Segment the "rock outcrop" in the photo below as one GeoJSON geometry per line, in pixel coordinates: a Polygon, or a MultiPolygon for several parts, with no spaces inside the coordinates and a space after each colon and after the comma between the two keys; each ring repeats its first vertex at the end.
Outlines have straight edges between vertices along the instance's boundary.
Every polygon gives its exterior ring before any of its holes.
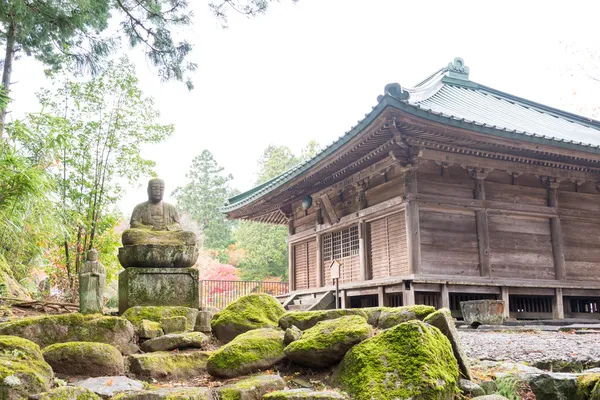
{"type": "Polygon", "coordinates": [[[56,373],[71,376],[85,376],[94,377],[112,375],[122,375],[125,371],[124,360],[119,350],[109,344],[89,342],[68,342],[51,345],[43,349],[43,357],[56,373]]]}
{"type": "Polygon", "coordinates": [[[217,338],[222,341],[228,342],[232,340],[237,336],[245,332],[256,329],[265,328],[273,328],[277,327],[279,319],[285,312],[285,310],[278,300],[272,296],[267,294],[251,294],[242,297],[230,304],[224,309],[214,315],[211,321],[211,326],[214,333],[217,338]]]}
{"type": "Polygon", "coordinates": [[[459,377],[458,366],[449,341],[438,329],[420,321],[409,321],[389,329],[353,347],[346,355],[341,364],[337,380],[341,387],[357,400],[389,400],[401,398],[411,398],[415,400],[437,399],[442,400],[451,400],[457,392],[457,382],[459,377]]]}
{"type": "Polygon", "coordinates": [[[249,331],[238,336],[233,340],[217,350],[211,355],[207,362],[207,370],[212,376],[227,378],[231,378],[270,368],[284,358],[283,332],[279,330],[268,328],[249,331]]]}
{"type": "Polygon", "coordinates": [[[366,339],[372,335],[373,329],[362,316],[356,315],[351,315],[335,319],[322,321],[318,323],[313,327],[303,332],[301,338],[290,343],[284,350],[288,359],[297,364],[312,368],[324,368],[339,363],[350,348],[366,339]]]}

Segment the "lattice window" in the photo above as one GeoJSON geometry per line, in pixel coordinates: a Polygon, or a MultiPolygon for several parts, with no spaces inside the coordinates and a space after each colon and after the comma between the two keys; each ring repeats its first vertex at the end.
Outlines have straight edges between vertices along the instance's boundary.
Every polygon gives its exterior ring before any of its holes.
{"type": "Polygon", "coordinates": [[[335,259],[339,259],[360,254],[359,253],[359,244],[358,225],[355,225],[337,232],[325,234],[323,236],[323,257],[324,261],[329,261],[335,259]]]}

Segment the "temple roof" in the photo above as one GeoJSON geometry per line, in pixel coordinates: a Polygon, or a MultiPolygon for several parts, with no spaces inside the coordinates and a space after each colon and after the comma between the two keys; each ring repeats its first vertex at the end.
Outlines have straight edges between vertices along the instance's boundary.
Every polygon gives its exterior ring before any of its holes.
{"type": "Polygon", "coordinates": [[[378,103],[369,114],[352,129],[311,159],[299,164],[280,175],[250,190],[229,199],[221,211],[229,213],[257,200],[296,178],[330,155],[361,132],[388,107],[393,107],[418,117],[435,122],[493,136],[549,145],[560,148],[577,150],[600,155],[600,122],[595,120],[550,107],[485,86],[469,80],[469,69],[459,57],[412,88],[405,88],[396,83],[386,85],[384,95],[378,97],[378,103]]]}

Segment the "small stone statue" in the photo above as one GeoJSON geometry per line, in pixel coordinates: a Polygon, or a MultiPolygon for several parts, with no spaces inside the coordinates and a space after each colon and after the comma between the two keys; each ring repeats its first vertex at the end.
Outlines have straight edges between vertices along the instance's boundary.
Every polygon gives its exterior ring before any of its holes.
{"type": "Polygon", "coordinates": [[[102,313],[103,303],[103,295],[106,282],[106,272],[104,267],[98,260],[98,253],[95,249],[90,249],[87,255],[88,259],[80,270],[79,279],[79,289],[80,313],[85,314],[102,313]]]}

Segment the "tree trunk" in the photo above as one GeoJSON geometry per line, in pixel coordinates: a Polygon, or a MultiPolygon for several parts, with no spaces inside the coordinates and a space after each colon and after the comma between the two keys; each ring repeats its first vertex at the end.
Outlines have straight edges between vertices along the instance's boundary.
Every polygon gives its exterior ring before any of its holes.
{"type": "MultiPolygon", "coordinates": [[[[3,69],[2,80],[3,89],[8,93],[10,89],[10,82],[12,73],[12,69],[15,52],[15,46],[16,26],[13,21],[9,26],[7,33],[6,42],[6,50],[3,69]]],[[[2,111],[0,119],[0,140],[4,135],[4,126],[6,118],[7,112],[7,106],[2,111]]]]}

